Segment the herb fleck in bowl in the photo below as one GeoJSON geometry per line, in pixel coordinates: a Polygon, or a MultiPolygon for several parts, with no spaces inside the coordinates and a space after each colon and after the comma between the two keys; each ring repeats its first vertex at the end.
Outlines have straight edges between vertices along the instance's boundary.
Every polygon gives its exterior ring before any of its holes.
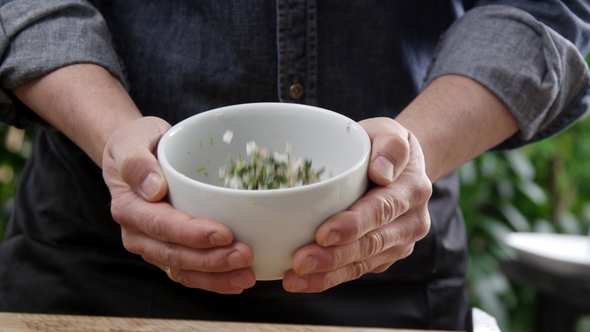
{"type": "Polygon", "coordinates": [[[371,147],[369,137],[362,127],[352,120],[335,112],[316,107],[286,103],[252,103],[224,107],[197,114],[173,126],[161,139],[157,151],[158,157],[169,187],[168,199],[174,207],[195,217],[217,220],[225,224],[233,231],[235,239],[250,246],[254,254],[253,268],[258,280],[268,280],[281,279],[285,273],[292,268],[292,256],[298,248],[314,241],[317,228],[330,216],[349,207],[366,192],[368,184],[367,171],[371,147]],[[225,188],[223,179],[219,179],[219,169],[228,163],[229,156],[246,155],[246,144],[253,141],[271,151],[284,151],[286,143],[292,144],[292,156],[311,160],[314,167],[324,167],[320,182],[297,187],[269,190],[250,190],[225,188]],[[224,141],[224,135],[228,130],[234,133],[229,144],[224,141]]]}

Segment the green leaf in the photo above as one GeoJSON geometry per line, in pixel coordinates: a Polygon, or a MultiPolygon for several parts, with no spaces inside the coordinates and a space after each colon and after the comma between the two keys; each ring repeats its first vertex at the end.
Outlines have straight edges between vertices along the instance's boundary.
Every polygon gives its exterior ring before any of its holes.
{"type": "Polygon", "coordinates": [[[508,162],[518,177],[531,180],[535,178],[535,169],[530,161],[522,151],[518,150],[514,150],[506,153],[506,157],[508,162]]]}
{"type": "Polygon", "coordinates": [[[500,210],[503,214],[506,219],[512,226],[516,231],[521,232],[526,232],[530,230],[529,222],[525,216],[512,204],[508,203],[504,203],[500,208],[500,210]]]}
{"type": "Polygon", "coordinates": [[[549,220],[543,219],[538,219],[534,221],[532,228],[533,231],[537,233],[556,233],[556,230],[553,224],[549,220]]]}
{"type": "Polygon", "coordinates": [[[527,197],[533,202],[537,204],[537,205],[541,205],[547,202],[547,196],[545,192],[541,186],[536,183],[532,181],[526,180],[522,180],[517,185],[519,190],[527,197]]]}
{"type": "Polygon", "coordinates": [[[582,229],[579,221],[573,214],[568,211],[565,211],[559,216],[558,223],[561,229],[564,233],[569,234],[582,235],[582,229]]]}
{"type": "Polygon", "coordinates": [[[458,174],[459,174],[461,183],[468,185],[474,184],[477,179],[477,172],[476,163],[473,161],[469,161],[460,167],[458,174]]]}

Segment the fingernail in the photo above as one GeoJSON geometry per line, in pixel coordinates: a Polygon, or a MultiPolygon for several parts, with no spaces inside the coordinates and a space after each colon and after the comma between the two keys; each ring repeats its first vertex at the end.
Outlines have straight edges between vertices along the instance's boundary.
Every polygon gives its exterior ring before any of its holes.
{"type": "Polygon", "coordinates": [[[151,198],[155,196],[158,192],[160,188],[161,184],[161,179],[160,175],[154,172],[148,174],[145,178],[142,183],[141,190],[147,198],[151,198]]]}
{"type": "Polygon", "coordinates": [[[325,247],[330,246],[336,244],[340,241],[341,237],[340,233],[336,231],[331,231],[326,238],[324,242],[324,245],[325,247]]]}
{"type": "Polygon", "coordinates": [[[248,265],[247,264],[247,263],[243,256],[242,256],[239,252],[235,251],[231,253],[227,256],[227,261],[230,267],[235,268],[242,268],[248,265]]]}
{"type": "Polygon", "coordinates": [[[243,276],[239,274],[231,278],[230,283],[235,287],[241,289],[249,288],[250,286],[243,276]]]}
{"type": "Polygon", "coordinates": [[[303,262],[301,265],[300,270],[301,268],[301,274],[305,274],[309,273],[313,271],[317,268],[318,264],[318,263],[317,259],[313,256],[308,256],[303,262]]]}
{"type": "Polygon", "coordinates": [[[302,277],[298,277],[293,285],[292,289],[291,287],[291,292],[297,292],[305,290],[308,288],[308,283],[306,279],[302,277]]]}
{"type": "Polygon", "coordinates": [[[218,233],[211,233],[213,234],[209,235],[209,240],[210,244],[216,247],[221,246],[225,246],[228,244],[225,238],[223,237],[218,233]]]}
{"type": "Polygon", "coordinates": [[[394,180],[393,179],[394,173],[394,166],[391,160],[390,160],[384,156],[378,156],[373,162],[372,167],[384,178],[390,181],[394,180]]]}

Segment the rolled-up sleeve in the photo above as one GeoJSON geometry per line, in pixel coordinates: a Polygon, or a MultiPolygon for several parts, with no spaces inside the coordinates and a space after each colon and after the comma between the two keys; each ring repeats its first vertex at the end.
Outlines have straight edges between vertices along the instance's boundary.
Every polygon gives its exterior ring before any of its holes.
{"type": "Polygon", "coordinates": [[[497,96],[504,104],[516,120],[520,129],[518,133],[497,147],[497,149],[512,148],[551,136],[573,124],[588,108],[589,74],[587,65],[580,49],[589,45],[578,46],[522,9],[501,5],[486,5],[470,10],[451,26],[442,38],[426,80],[426,85],[439,76],[450,74],[466,76],[481,84],[497,96]]]}
{"type": "Polygon", "coordinates": [[[3,1],[0,10],[0,51],[2,55],[0,66],[0,121],[20,127],[32,126],[43,121],[21,104],[11,95],[10,90],[61,67],[79,63],[90,63],[100,65],[123,82],[123,72],[122,67],[112,46],[108,29],[102,17],[94,7],[85,1],[77,0],[17,0],[13,1],[3,1]]]}

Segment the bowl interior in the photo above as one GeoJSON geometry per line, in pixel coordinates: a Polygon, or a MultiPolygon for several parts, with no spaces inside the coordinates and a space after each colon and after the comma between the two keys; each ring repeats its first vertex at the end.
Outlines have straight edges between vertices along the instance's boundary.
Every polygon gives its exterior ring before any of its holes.
{"type": "Polygon", "coordinates": [[[239,154],[247,158],[246,144],[251,141],[255,141],[257,145],[267,148],[269,152],[284,152],[286,143],[290,143],[292,147],[292,157],[312,160],[312,168],[326,167],[321,180],[328,181],[359,166],[369,154],[370,146],[368,135],[357,123],[337,113],[313,107],[295,104],[273,103],[258,103],[229,106],[198,114],[174,126],[161,140],[161,150],[170,166],[182,175],[208,185],[223,187],[225,182],[219,178],[219,167],[228,164],[229,155],[235,159],[239,154]],[[224,142],[223,137],[227,130],[234,132],[230,144],[224,142]]]}

